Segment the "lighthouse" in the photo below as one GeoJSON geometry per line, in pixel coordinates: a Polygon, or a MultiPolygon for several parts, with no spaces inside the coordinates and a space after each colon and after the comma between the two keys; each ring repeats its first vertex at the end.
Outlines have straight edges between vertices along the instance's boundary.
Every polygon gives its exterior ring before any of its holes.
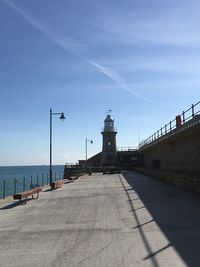
{"type": "Polygon", "coordinates": [[[117,156],[116,137],[117,131],[115,127],[114,126],[114,120],[111,116],[111,114],[108,114],[104,121],[104,126],[101,133],[103,138],[102,151],[102,155],[101,164],[104,165],[109,165],[116,164],[117,162],[117,156]]]}

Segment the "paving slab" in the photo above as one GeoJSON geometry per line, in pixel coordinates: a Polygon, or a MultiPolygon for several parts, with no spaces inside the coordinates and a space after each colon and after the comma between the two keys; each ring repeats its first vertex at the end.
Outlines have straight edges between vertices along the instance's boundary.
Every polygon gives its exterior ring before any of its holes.
{"type": "Polygon", "coordinates": [[[4,203],[0,207],[0,266],[6,267],[13,266],[65,266],[108,267],[125,266],[129,267],[146,266],[171,266],[200,266],[199,254],[200,234],[200,200],[199,195],[187,192],[173,186],[165,184],[135,172],[125,172],[121,174],[106,175],[98,174],[86,175],[71,183],[66,184],[58,190],[42,192],[38,200],[31,200],[25,205],[12,205],[4,203]]]}

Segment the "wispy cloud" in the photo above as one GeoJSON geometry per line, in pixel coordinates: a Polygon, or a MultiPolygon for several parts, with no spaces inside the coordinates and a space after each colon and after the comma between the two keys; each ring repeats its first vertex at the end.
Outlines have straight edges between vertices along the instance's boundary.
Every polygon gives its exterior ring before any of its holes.
{"type": "Polygon", "coordinates": [[[58,35],[58,34],[47,27],[37,19],[36,19],[30,14],[19,7],[9,0],[2,0],[2,1],[15,11],[18,14],[28,23],[38,30],[44,35],[47,37],[54,43],[68,52],[77,56],[78,56],[94,67],[104,75],[111,79],[116,84],[121,88],[129,92],[142,100],[151,102],[152,100],[140,94],[136,91],[128,87],[126,81],[118,74],[112,69],[104,66],[95,61],[88,59],[87,59],[83,56],[84,46],[83,44],[76,42],[71,38],[62,35],[58,35]]]}
{"type": "Polygon", "coordinates": [[[120,7],[120,11],[117,6],[112,7],[114,11],[112,9],[112,15],[108,12],[108,8],[99,4],[96,8],[98,11],[96,16],[91,23],[104,32],[107,32],[107,36],[105,33],[105,38],[109,37],[113,42],[143,45],[147,43],[147,44],[176,46],[187,47],[200,45],[199,32],[199,26],[200,20],[199,16],[200,8],[199,2],[195,0],[187,1],[183,0],[180,5],[179,1],[169,1],[165,3],[162,1],[152,1],[151,5],[148,6],[143,3],[135,3],[131,2],[129,8],[125,5],[120,7]]]}
{"type": "Polygon", "coordinates": [[[111,65],[115,66],[116,65],[118,69],[123,69],[124,72],[129,73],[134,73],[139,71],[144,72],[166,73],[170,73],[178,75],[191,76],[197,76],[200,72],[200,55],[199,51],[193,51],[189,54],[178,54],[174,52],[170,55],[162,53],[144,55],[138,54],[140,55],[132,55],[131,54],[122,57],[112,58],[102,57],[101,59],[104,63],[104,64],[109,66],[111,65]]]}
{"type": "Polygon", "coordinates": [[[3,2],[9,6],[26,21],[31,25],[38,30],[44,35],[47,37],[54,43],[67,51],[67,52],[75,54],[80,53],[84,51],[84,46],[81,44],[74,41],[73,39],[66,36],[61,35],[53,31],[49,28],[44,26],[44,24],[37,19],[36,19],[30,14],[19,7],[9,0],[2,0],[3,2]]]}
{"type": "Polygon", "coordinates": [[[108,77],[113,81],[121,88],[133,94],[139,98],[144,100],[147,101],[151,101],[150,99],[143,96],[134,90],[129,88],[127,85],[125,80],[118,74],[115,71],[96,62],[91,60],[87,60],[89,61],[87,62],[95,67],[102,73],[108,77]]]}

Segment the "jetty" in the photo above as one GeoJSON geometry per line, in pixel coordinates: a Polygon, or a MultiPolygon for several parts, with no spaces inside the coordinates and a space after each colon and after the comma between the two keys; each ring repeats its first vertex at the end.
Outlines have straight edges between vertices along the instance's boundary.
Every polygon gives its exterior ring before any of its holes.
{"type": "Polygon", "coordinates": [[[0,256],[1,266],[67,266],[108,267],[159,266],[199,266],[200,262],[199,257],[200,232],[199,227],[200,212],[199,205],[200,201],[199,195],[151,178],[133,171],[125,171],[120,174],[110,174],[94,173],[82,176],[70,183],[66,183],[57,190],[48,190],[41,192],[39,200],[29,200],[26,205],[19,204],[10,199],[4,200],[0,204],[0,256]]]}

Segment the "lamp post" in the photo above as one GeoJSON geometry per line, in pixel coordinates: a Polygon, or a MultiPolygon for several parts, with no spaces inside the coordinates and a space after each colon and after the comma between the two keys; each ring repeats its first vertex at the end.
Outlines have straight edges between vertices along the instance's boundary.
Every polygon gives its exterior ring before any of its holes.
{"type": "Polygon", "coordinates": [[[50,109],[50,167],[49,171],[50,179],[50,183],[51,185],[53,181],[52,180],[52,116],[55,115],[60,115],[60,119],[64,121],[65,117],[63,112],[59,113],[56,113],[52,112],[52,109],[50,109]]]}
{"type": "Polygon", "coordinates": [[[94,140],[90,140],[86,138],[85,141],[85,166],[87,170],[87,144],[89,141],[92,145],[93,141],[94,140]]]}

